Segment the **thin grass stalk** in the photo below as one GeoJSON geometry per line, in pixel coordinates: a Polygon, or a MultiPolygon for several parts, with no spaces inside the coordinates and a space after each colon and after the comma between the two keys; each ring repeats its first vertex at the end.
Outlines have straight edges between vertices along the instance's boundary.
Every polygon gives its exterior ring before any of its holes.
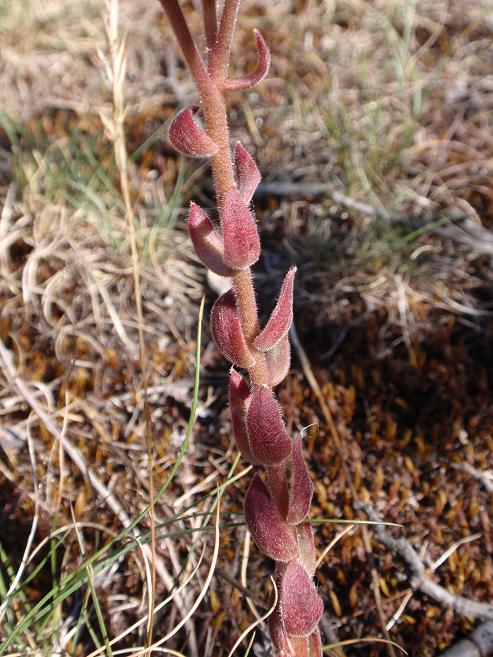
{"type": "MultiPolygon", "coordinates": [[[[112,69],[113,125],[115,159],[119,173],[121,190],[126,214],[130,244],[138,330],[140,363],[142,376],[141,385],[147,391],[147,354],[144,333],[144,319],[138,246],[135,226],[136,220],[131,199],[128,167],[129,163],[125,130],[125,101],[124,90],[126,63],[125,41],[118,38],[119,0],[110,0],[108,32],[112,69]]],[[[147,639],[148,646],[153,643],[153,634],[156,582],[156,551],[153,464],[153,446],[150,410],[145,391],[144,410],[145,432],[148,466],[149,510],[149,520],[151,536],[150,546],[151,554],[151,578],[149,591],[147,639]]]]}

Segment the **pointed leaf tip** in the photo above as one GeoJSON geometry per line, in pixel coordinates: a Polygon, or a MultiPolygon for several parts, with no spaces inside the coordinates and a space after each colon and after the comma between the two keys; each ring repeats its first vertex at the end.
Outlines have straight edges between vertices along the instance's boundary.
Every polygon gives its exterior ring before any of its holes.
{"type": "Polygon", "coordinates": [[[294,280],[297,268],[292,266],[287,273],[284,279],[276,305],[266,325],[259,335],[255,339],[254,343],[257,349],[261,351],[266,351],[272,348],[286,336],[293,321],[293,302],[294,280]]]}
{"type": "Polygon", "coordinates": [[[214,303],[211,313],[211,332],[216,343],[223,356],[236,366],[246,368],[251,368],[255,364],[255,360],[247,345],[242,329],[236,305],[236,301],[233,290],[229,290],[214,303]]]}
{"type": "Polygon", "coordinates": [[[288,635],[299,636],[308,636],[315,631],[323,611],[323,604],[310,577],[304,567],[299,562],[290,562],[281,577],[279,595],[281,603],[282,617],[285,629],[288,635]]]}
{"type": "Polygon", "coordinates": [[[284,426],[277,404],[271,389],[264,387],[253,393],[247,413],[247,422],[248,440],[252,454],[257,461],[268,468],[279,465],[286,460],[291,452],[291,440],[284,426]]]}
{"type": "Polygon", "coordinates": [[[297,557],[298,551],[297,543],[292,530],[283,518],[260,475],[256,472],[245,496],[244,509],[245,520],[249,530],[255,542],[261,550],[265,552],[268,556],[277,561],[288,561],[297,557]]]}
{"type": "Polygon", "coordinates": [[[302,438],[299,434],[292,443],[291,476],[287,519],[289,523],[297,524],[301,523],[306,517],[309,511],[313,494],[313,486],[302,452],[302,438]]]}
{"type": "Polygon", "coordinates": [[[249,74],[230,80],[226,80],[224,87],[225,90],[241,90],[249,88],[253,86],[259,82],[267,75],[270,65],[271,58],[269,49],[265,41],[259,31],[254,29],[257,51],[257,65],[254,71],[249,74]]]}
{"type": "Polygon", "coordinates": [[[190,236],[197,255],[205,266],[220,276],[230,277],[235,272],[224,264],[224,248],[222,239],[216,231],[209,217],[200,207],[193,203],[191,203],[188,219],[188,227],[190,236]]]}
{"type": "Polygon", "coordinates": [[[242,145],[241,143],[237,143],[235,150],[235,165],[238,184],[238,188],[240,195],[246,204],[249,204],[258,185],[261,179],[261,174],[254,160],[242,145]]]}
{"type": "Polygon", "coordinates": [[[169,127],[168,136],[171,143],[177,151],[187,156],[199,158],[212,156],[217,152],[218,148],[217,144],[198,126],[193,117],[193,113],[191,107],[187,107],[180,112],[176,116],[172,121],[169,127]]]}
{"type": "Polygon", "coordinates": [[[235,440],[237,446],[244,459],[251,463],[258,464],[258,463],[251,453],[249,445],[246,424],[247,402],[250,395],[250,389],[245,380],[237,371],[232,368],[230,372],[229,401],[232,420],[232,427],[235,440]]]}
{"type": "Polygon", "coordinates": [[[255,220],[248,209],[235,186],[232,186],[225,195],[221,216],[224,244],[224,260],[226,265],[236,270],[244,269],[252,265],[258,260],[260,253],[260,241],[255,220]]]}

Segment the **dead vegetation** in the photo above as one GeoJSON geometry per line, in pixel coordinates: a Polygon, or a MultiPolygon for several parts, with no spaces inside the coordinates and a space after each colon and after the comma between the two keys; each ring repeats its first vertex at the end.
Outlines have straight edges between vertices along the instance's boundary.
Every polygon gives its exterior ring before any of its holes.
{"type": "MultiPolygon", "coordinates": [[[[453,594],[492,604],[492,496],[482,480],[492,468],[492,197],[493,16],[487,2],[287,1],[268,6],[247,1],[238,38],[251,39],[252,15],[274,51],[270,78],[250,96],[233,98],[234,135],[253,148],[266,177],[257,201],[268,256],[258,271],[266,310],[286,266],[297,263],[300,280],[296,302],[298,334],[340,436],[339,450],[298,356],[281,396],[290,428],[309,425],[307,450],[317,479],[315,517],[356,519],[356,498],[405,528],[385,530],[412,543],[429,572],[434,580],[453,594]]],[[[120,1],[120,24],[126,35],[125,120],[132,206],[135,212],[145,339],[149,361],[146,396],[142,388],[136,304],[127,222],[111,141],[100,116],[112,112],[112,95],[106,74],[105,4],[98,0],[70,4],[34,0],[2,8],[0,90],[2,215],[0,219],[1,459],[0,593],[4,599],[10,583],[35,575],[3,610],[2,641],[47,593],[65,592],[42,617],[25,626],[4,654],[88,654],[126,648],[134,656],[145,643],[150,590],[147,517],[111,546],[109,540],[147,508],[149,489],[144,410],[147,402],[152,422],[154,484],[157,491],[167,480],[184,439],[193,396],[193,371],[198,305],[204,282],[192,259],[181,217],[191,196],[209,204],[202,167],[185,168],[165,142],[166,121],[191,90],[157,3],[120,1]],[[87,573],[73,592],[61,583],[101,549],[108,550],[94,560],[92,582],[101,606],[101,625],[87,573]],[[143,622],[112,647],[108,642],[139,621],[143,622]]],[[[191,444],[171,484],[156,506],[158,574],[154,602],[159,605],[173,586],[183,585],[173,603],[154,614],[156,640],[174,630],[203,590],[206,596],[184,629],[164,645],[189,656],[225,654],[255,617],[253,610],[270,565],[250,551],[240,519],[243,479],[228,485],[221,500],[220,554],[215,565],[213,547],[216,487],[243,470],[234,460],[226,413],[224,366],[205,335],[198,416],[191,444]],[[204,589],[211,566],[216,568],[209,587],[204,589]]],[[[359,526],[351,529],[330,552],[317,573],[326,604],[326,642],[386,634],[414,656],[433,657],[470,632],[477,620],[460,615],[413,588],[409,569],[391,548],[372,541],[370,558],[359,526]]],[[[344,648],[346,654],[391,655],[388,644],[344,648]]],[[[320,552],[335,537],[336,529],[329,522],[316,527],[320,552]]],[[[251,650],[266,655],[269,646],[260,624],[251,650]]],[[[248,68],[237,44],[237,69],[248,68]]]]}

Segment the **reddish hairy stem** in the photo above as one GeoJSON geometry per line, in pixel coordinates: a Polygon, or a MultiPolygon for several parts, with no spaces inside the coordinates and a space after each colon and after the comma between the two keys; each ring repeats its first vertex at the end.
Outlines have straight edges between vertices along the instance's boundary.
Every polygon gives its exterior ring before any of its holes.
{"type": "MultiPolygon", "coordinates": [[[[225,99],[221,90],[212,82],[202,96],[205,122],[208,134],[219,147],[217,153],[213,155],[211,159],[213,175],[218,203],[221,211],[224,196],[230,187],[235,184],[235,180],[231,154],[225,99]]],[[[259,333],[259,324],[251,271],[249,267],[232,276],[236,295],[239,315],[245,338],[256,358],[256,363],[249,371],[249,376],[254,387],[267,386],[269,380],[265,356],[253,346],[253,341],[259,333]]]]}
{"type": "MultiPolygon", "coordinates": [[[[189,29],[178,0],[160,0],[175,33],[188,66],[197,84],[203,104],[204,117],[208,135],[218,146],[218,152],[211,157],[212,168],[218,204],[221,212],[224,196],[229,188],[235,184],[235,179],[231,155],[226,106],[223,92],[215,81],[209,76],[189,29]]],[[[233,278],[241,324],[247,342],[256,358],[256,364],[248,371],[253,386],[257,388],[268,384],[269,380],[265,356],[253,346],[253,341],[259,333],[259,324],[251,270],[248,268],[235,274],[233,278]]],[[[216,47],[211,56],[219,68],[226,76],[233,33],[240,0],[225,0],[216,47]]]]}
{"type": "Polygon", "coordinates": [[[210,81],[209,75],[186,22],[184,15],[180,6],[178,0],[160,0],[162,6],[165,11],[182,50],[184,57],[192,75],[197,85],[200,90],[205,89],[208,85],[210,81]]]}
{"type": "Polygon", "coordinates": [[[204,27],[206,38],[207,47],[211,50],[214,48],[217,38],[217,23],[216,0],[202,0],[203,13],[204,19],[204,27]]]}
{"type": "MultiPolygon", "coordinates": [[[[232,41],[240,0],[225,0],[218,29],[214,0],[202,0],[204,22],[208,47],[215,41],[206,70],[177,0],[161,0],[169,17],[201,96],[206,132],[201,131],[188,113],[180,113],[170,128],[170,140],[178,149],[192,156],[210,156],[222,231],[218,232],[204,211],[192,204],[189,216],[189,231],[198,255],[207,266],[221,275],[231,275],[234,287],[217,300],[211,312],[211,331],[220,351],[234,365],[248,369],[250,386],[234,368],[230,374],[230,402],[234,437],[242,455],[253,463],[266,469],[268,483],[259,471],[254,476],[245,497],[244,512],[247,525],[257,545],[276,562],[279,601],[270,621],[270,631],[278,657],[322,657],[322,646],[318,625],[323,609],[323,603],[312,580],[316,565],[316,553],[312,530],[306,520],[314,489],[301,451],[301,436],[292,441],[284,423],[277,399],[271,389],[284,378],[289,367],[289,339],[287,334],[292,318],[294,267],[286,275],[278,300],[269,320],[260,335],[255,293],[250,266],[259,259],[260,241],[254,217],[247,207],[261,176],[251,156],[237,145],[235,167],[232,161],[225,98],[227,73],[232,41]]],[[[262,38],[256,33],[259,62],[255,73],[240,80],[238,87],[251,86],[266,74],[270,58],[268,48],[262,38]]]]}
{"type": "Polygon", "coordinates": [[[232,42],[240,0],[224,0],[224,4],[219,27],[217,41],[211,56],[209,69],[211,77],[222,86],[226,78],[232,42]]]}

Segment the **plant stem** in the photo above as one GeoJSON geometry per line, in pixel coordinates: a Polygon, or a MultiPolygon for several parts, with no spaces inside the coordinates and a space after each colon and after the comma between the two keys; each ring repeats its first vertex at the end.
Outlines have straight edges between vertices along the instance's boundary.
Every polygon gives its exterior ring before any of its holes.
{"type": "MultiPolygon", "coordinates": [[[[225,100],[223,92],[219,89],[215,82],[211,80],[202,96],[205,122],[208,134],[219,147],[218,151],[211,159],[213,176],[219,209],[221,213],[224,195],[235,183],[231,152],[225,100]]],[[[233,277],[233,282],[236,295],[238,312],[245,338],[256,358],[256,363],[249,371],[250,380],[255,389],[269,383],[265,355],[254,348],[253,341],[259,332],[259,323],[251,270],[248,268],[236,273],[233,277]]]]}
{"type": "Polygon", "coordinates": [[[239,7],[241,0],[224,0],[223,10],[221,17],[216,45],[211,55],[209,70],[212,78],[214,80],[222,86],[226,78],[232,41],[239,7]]]}
{"type": "MultiPolygon", "coordinates": [[[[217,153],[211,158],[212,170],[219,210],[221,214],[224,195],[235,183],[235,179],[232,161],[225,99],[222,85],[227,74],[231,46],[240,0],[225,0],[215,47],[211,54],[210,75],[206,68],[188,27],[178,0],[160,0],[175,33],[187,64],[197,85],[201,98],[208,135],[219,147],[217,153]]],[[[264,354],[255,349],[252,342],[259,332],[259,324],[251,270],[248,268],[235,274],[233,280],[239,315],[245,337],[256,359],[256,364],[248,371],[254,389],[269,384],[268,370],[264,354]]],[[[213,0],[203,0],[205,23],[209,30],[208,43],[212,33],[213,0]]]]}
{"type": "Polygon", "coordinates": [[[207,85],[209,81],[209,76],[197,47],[191,34],[180,6],[178,0],[160,0],[161,4],[167,15],[174,32],[182,50],[184,57],[192,75],[199,89],[204,89],[207,85]]]}
{"type": "Polygon", "coordinates": [[[216,0],[202,0],[203,13],[204,17],[204,28],[205,30],[207,47],[211,50],[214,48],[217,38],[217,23],[216,4],[216,0]]]}

